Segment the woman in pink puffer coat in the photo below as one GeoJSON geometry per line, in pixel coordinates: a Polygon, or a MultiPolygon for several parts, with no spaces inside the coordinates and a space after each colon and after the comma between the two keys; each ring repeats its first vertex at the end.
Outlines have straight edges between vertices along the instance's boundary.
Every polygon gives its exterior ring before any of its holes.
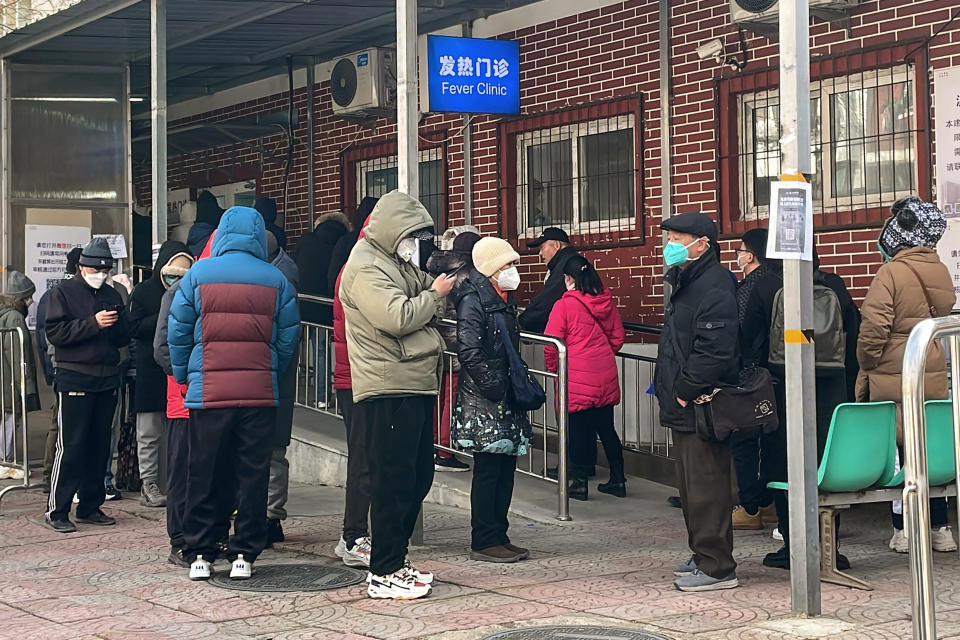
{"type": "MultiPolygon", "coordinates": [[[[597,486],[599,491],[621,497],[625,497],[625,480],[622,444],[614,428],[614,408],[620,401],[621,396],[615,355],[623,345],[625,337],[624,328],[609,290],[605,288],[595,268],[583,257],[577,256],[567,261],[563,269],[567,291],[554,306],[544,333],[564,341],[568,349],[568,399],[572,477],[569,493],[571,498],[587,500],[587,471],[596,462],[589,459],[593,442],[599,434],[610,469],[610,480],[597,486]]],[[[548,370],[555,372],[557,368],[557,351],[549,347],[544,350],[548,370]]]]}

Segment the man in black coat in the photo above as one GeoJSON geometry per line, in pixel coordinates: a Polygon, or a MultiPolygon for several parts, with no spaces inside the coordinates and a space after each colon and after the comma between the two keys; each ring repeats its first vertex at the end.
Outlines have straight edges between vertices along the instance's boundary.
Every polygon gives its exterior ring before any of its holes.
{"type": "Polygon", "coordinates": [[[353,216],[353,230],[343,236],[337,241],[332,253],[327,274],[327,284],[329,291],[333,292],[337,278],[345,265],[353,248],[359,239],[359,235],[366,221],[379,199],[375,197],[367,196],[362,199],[353,216]]]}
{"type": "Polygon", "coordinates": [[[664,280],[673,288],[665,308],[663,333],[660,338],[654,381],[662,425],[673,430],[683,512],[693,557],[675,569],[676,589],[693,592],[739,587],[733,553],[731,478],[731,456],[727,443],[708,441],[697,434],[694,401],[723,383],[737,383],[739,370],[738,335],[739,322],[734,284],[729,273],[720,263],[717,248],[718,229],[710,217],[700,213],[685,213],[664,221],[661,226],[669,234],[663,257],[669,269],[664,280]]]}
{"type": "Polygon", "coordinates": [[[110,286],[103,286],[114,263],[108,244],[103,238],[93,238],[81,253],[78,276],[63,282],[52,290],[48,304],[45,328],[47,339],[55,348],[55,390],[59,396],[60,416],[60,431],[51,479],[51,492],[44,524],[58,532],[69,533],[77,530],[69,518],[74,493],[80,497],[76,512],[78,522],[96,525],[114,525],[116,521],[99,510],[105,499],[103,475],[110,453],[111,430],[120,386],[120,348],[129,346],[130,336],[126,311],[120,294],[110,286]]]}
{"type": "Polygon", "coordinates": [[[137,448],[140,476],[142,481],[141,505],[158,508],[166,506],[166,498],[159,488],[159,465],[161,445],[164,434],[166,403],[166,376],[153,357],[153,341],[156,330],[162,298],[168,287],[162,278],[162,268],[170,266],[179,266],[184,273],[194,261],[187,245],[169,239],[161,245],[150,278],[137,285],[133,290],[130,297],[129,321],[132,335],[135,341],[135,363],[137,378],[134,395],[134,407],[136,414],[137,448]]]}
{"type": "Polygon", "coordinates": [[[552,308],[566,290],[563,269],[569,259],[580,254],[571,246],[567,232],[553,226],[545,229],[539,237],[526,245],[530,248],[539,248],[539,256],[546,265],[548,270],[547,276],[543,289],[533,299],[518,319],[522,329],[528,332],[541,333],[545,330],[552,308]]]}

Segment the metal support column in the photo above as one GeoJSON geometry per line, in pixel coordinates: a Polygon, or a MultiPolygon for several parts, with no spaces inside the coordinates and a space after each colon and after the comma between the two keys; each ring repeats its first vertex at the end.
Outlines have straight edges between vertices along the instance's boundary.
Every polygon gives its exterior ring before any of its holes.
{"type": "Polygon", "coordinates": [[[397,0],[397,85],[398,107],[397,113],[398,125],[398,190],[419,199],[418,142],[418,125],[419,121],[417,65],[417,0],[397,0]]]}
{"type": "Polygon", "coordinates": [[[659,89],[661,156],[660,168],[661,172],[661,217],[666,219],[672,216],[672,160],[671,137],[672,88],[671,77],[672,70],[671,49],[671,9],[669,0],[659,0],[659,32],[660,84],[659,89]]]}
{"type": "Polygon", "coordinates": [[[308,218],[310,222],[310,229],[313,229],[316,221],[315,202],[315,142],[314,121],[315,99],[315,70],[317,62],[317,58],[311,57],[308,61],[306,72],[307,106],[307,121],[308,134],[307,139],[308,143],[307,160],[308,218]]]}
{"type": "MultiPolygon", "coordinates": [[[[813,342],[787,341],[785,346],[789,501],[789,524],[792,609],[796,613],[814,616],[822,612],[819,574],[820,550],[818,515],[815,377],[815,354],[813,342]]],[[[782,136],[782,180],[803,180],[802,173],[810,173],[809,20],[808,0],[781,0],[779,7],[780,43],[780,85],[782,136]]],[[[785,331],[791,333],[807,330],[805,335],[812,335],[813,319],[812,261],[784,260],[784,309],[785,331]]]]}
{"type": "MultiPolygon", "coordinates": [[[[463,159],[464,185],[463,189],[464,197],[464,224],[473,225],[473,157],[472,148],[473,144],[472,135],[472,115],[466,113],[464,117],[463,130],[463,159]]],[[[466,38],[472,37],[472,21],[465,21],[462,25],[462,36],[466,38]]]]}
{"type": "Polygon", "coordinates": [[[151,87],[152,197],[152,242],[155,249],[167,239],[167,108],[166,65],[167,43],[166,18],[166,0],[150,0],[151,55],[151,87]]]}
{"type": "MultiPolygon", "coordinates": [[[[419,123],[417,66],[417,48],[418,20],[416,0],[397,0],[396,9],[397,43],[397,86],[398,106],[397,113],[398,145],[398,190],[419,199],[418,127],[419,123]]],[[[421,509],[410,543],[414,545],[423,545],[423,513],[421,509]]]]}
{"type": "Polygon", "coordinates": [[[6,59],[0,59],[0,219],[2,234],[2,242],[0,242],[0,252],[2,252],[2,264],[0,264],[0,293],[6,294],[7,279],[5,271],[10,266],[11,254],[11,236],[12,238],[10,199],[10,181],[11,177],[10,164],[9,123],[11,114],[10,87],[10,65],[6,59]]]}

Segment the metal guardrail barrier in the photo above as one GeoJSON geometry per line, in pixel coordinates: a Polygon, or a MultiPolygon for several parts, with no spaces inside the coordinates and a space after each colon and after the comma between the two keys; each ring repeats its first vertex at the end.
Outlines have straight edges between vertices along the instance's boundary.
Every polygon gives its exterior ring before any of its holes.
{"type": "Polygon", "coordinates": [[[30,467],[26,387],[26,373],[25,348],[33,348],[29,335],[24,333],[21,328],[0,329],[0,348],[5,356],[0,361],[0,417],[3,421],[2,428],[3,433],[0,439],[0,468],[19,470],[22,474],[22,484],[11,485],[0,490],[0,502],[9,492],[31,488],[30,467]],[[18,439],[21,447],[18,451],[17,444],[18,439]],[[7,394],[9,389],[9,406],[7,394]],[[19,385],[17,380],[19,374],[19,385]]]}
{"type": "Polygon", "coordinates": [[[905,472],[903,495],[905,524],[910,546],[910,556],[913,633],[914,640],[933,640],[937,637],[931,553],[931,517],[929,505],[930,490],[927,472],[924,377],[929,349],[934,340],[947,337],[949,343],[956,471],[956,480],[960,490],[960,394],[952,382],[960,379],[960,316],[949,316],[940,318],[923,320],[914,327],[908,339],[903,358],[902,378],[905,472]]]}
{"type": "MultiPolygon", "coordinates": [[[[518,465],[518,472],[556,483],[558,487],[558,520],[569,521],[568,472],[567,349],[562,341],[537,334],[521,333],[521,350],[532,374],[541,382],[548,394],[547,403],[540,409],[531,413],[531,425],[533,429],[533,444],[524,458],[526,463],[518,465]],[[530,356],[538,353],[541,364],[543,346],[552,346],[558,350],[558,373],[552,373],[537,365],[530,356]],[[550,478],[547,473],[552,434],[556,443],[555,454],[558,467],[557,479],[550,478]],[[548,420],[551,413],[556,418],[555,423],[548,420]]],[[[299,406],[333,416],[340,417],[332,382],[332,374],[335,363],[331,326],[302,320],[301,355],[297,379],[295,403],[299,406]]],[[[440,411],[441,406],[451,420],[457,392],[448,385],[440,391],[446,395],[442,404],[439,395],[437,401],[435,444],[441,442],[440,431],[443,417],[440,411]]],[[[297,296],[301,302],[332,305],[332,299],[303,294],[297,296]]],[[[464,455],[470,454],[439,444],[434,448],[464,455]]],[[[447,366],[456,354],[445,350],[447,366]]],[[[456,326],[455,322],[443,319],[440,323],[456,326]]]]}

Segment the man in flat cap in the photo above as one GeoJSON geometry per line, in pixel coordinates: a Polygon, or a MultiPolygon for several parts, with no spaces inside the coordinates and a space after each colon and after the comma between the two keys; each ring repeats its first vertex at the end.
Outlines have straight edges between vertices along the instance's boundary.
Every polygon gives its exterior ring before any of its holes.
{"type": "Polygon", "coordinates": [[[717,246],[718,230],[712,219],[701,213],[685,213],[664,221],[660,227],[668,233],[663,255],[668,271],[664,279],[673,289],[664,311],[664,328],[659,343],[654,386],[659,401],[661,425],[671,429],[677,452],[680,495],[692,556],[689,561],[675,569],[675,587],[682,591],[695,592],[739,587],[733,553],[731,477],[731,456],[727,442],[708,441],[697,434],[694,401],[722,383],[737,383],[739,368],[738,335],[738,314],[734,283],[728,271],[720,264],[717,246]]]}
{"type": "Polygon", "coordinates": [[[542,333],[546,327],[552,308],[566,291],[563,269],[569,259],[579,254],[571,245],[566,231],[556,227],[547,227],[539,237],[527,243],[527,247],[538,249],[540,258],[547,267],[548,271],[543,289],[531,301],[528,307],[517,318],[522,329],[529,332],[542,333]]]}
{"type": "Polygon", "coordinates": [[[94,238],[84,248],[79,259],[78,276],[64,281],[50,292],[46,313],[45,331],[48,342],[54,346],[54,386],[59,402],[59,434],[51,478],[51,490],[45,524],[56,531],[66,534],[77,530],[69,515],[73,496],[77,492],[79,499],[76,511],[77,522],[95,525],[114,525],[116,521],[99,510],[105,499],[103,472],[107,464],[113,421],[120,383],[120,348],[130,345],[130,335],[123,299],[113,287],[104,285],[115,263],[105,238],[94,238]]]}

